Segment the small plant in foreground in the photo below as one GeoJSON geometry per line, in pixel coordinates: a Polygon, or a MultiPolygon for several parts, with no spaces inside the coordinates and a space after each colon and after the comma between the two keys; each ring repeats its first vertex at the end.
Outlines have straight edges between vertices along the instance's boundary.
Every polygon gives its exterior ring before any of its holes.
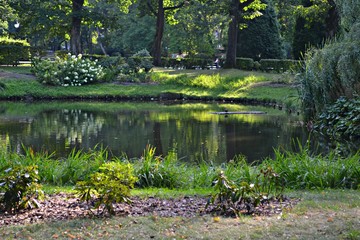
{"type": "Polygon", "coordinates": [[[0,205],[2,209],[9,213],[13,213],[21,209],[32,208],[36,208],[40,207],[40,202],[39,204],[38,199],[42,199],[44,194],[41,189],[41,185],[37,183],[39,179],[38,173],[37,166],[25,166],[17,165],[1,171],[0,180],[0,200],[0,205]]]}
{"type": "MultiPolygon", "coordinates": [[[[216,210],[218,210],[223,214],[229,214],[229,210],[237,216],[239,216],[242,210],[246,210],[247,213],[251,213],[259,204],[268,199],[270,195],[276,195],[280,193],[280,189],[277,185],[279,184],[277,180],[278,176],[269,166],[266,170],[262,169],[256,179],[256,183],[251,183],[244,181],[237,185],[232,181],[228,179],[222,171],[216,176],[213,183],[216,193],[212,195],[206,207],[210,204],[216,204],[216,210]]],[[[281,190],[282,193],[282,187],[281,190]]]]}
{"type": "Polygon", "coordinates": [[[260,203],[260,195],[257,193],[255,184],[250,184],[246,182],[241,182],[239,187],[235,183],[228,179],[222,170],[214,179],[214,188],[216,192],[210,199],[206,207],[210,204],[216,204],[216,210],[220,211],[222,215],[223,214],[229,214],[229,210],[231,211],[230,214],[232,213],[239,217],[240,213],[240,208],[245,207],[249,213],[250,211],[260,203]]]}
{"type": "Polygon", "coordinates": [[[118,162],[107,162],[100,166],[98,172],[91,174],[89,179],[85,181],[81,181],[76,183],[76,189],[82,201],[86,201],[88,202],[95,197],[95,208],[99,209],[102,205],[110,214],[114,214],[113,203],[120,202],[125,202],[129,203],[130,189],[134,187],[134,183],[135,183],[137,179],[133,174],[133,168],[131,164],[117,161],[118,162]]]}

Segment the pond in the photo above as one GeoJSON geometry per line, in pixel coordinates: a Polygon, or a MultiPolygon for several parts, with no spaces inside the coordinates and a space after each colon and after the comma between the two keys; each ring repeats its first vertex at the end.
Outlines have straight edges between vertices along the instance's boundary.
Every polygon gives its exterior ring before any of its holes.
{"type": "Polygon", "coordinates": [[[36,102],[29,103],[0,102],[0,144],[6,144],[14,151],[22,152],[23,146],[32,147],[35,151],[44,150],[55,153],[59,157],[67,156],[73,148],[86,150],[99,146],[106,147],[112,154],[119,156],[124,153],[130,158],[141,156],[147,144],[155,146],[158,155],[164,155],[170,150],[176,148],[179,158],[189,162],[205,161],[219,163],[228,161],[239,155],[245,155],[249,162],[273,156],[274,148],[292,149],[294,139],[305,143],[308,136],[306,129],[299,125],[300,117],[295,115],[290,115],[277,109],[260,106],[247,106],[235,104],[171,102],[152,102],[148,103],[138,102],[36,102]],[[224,111],[261,111],[267,114],[241,114],[221,115],[213,113],[224,111]]]}

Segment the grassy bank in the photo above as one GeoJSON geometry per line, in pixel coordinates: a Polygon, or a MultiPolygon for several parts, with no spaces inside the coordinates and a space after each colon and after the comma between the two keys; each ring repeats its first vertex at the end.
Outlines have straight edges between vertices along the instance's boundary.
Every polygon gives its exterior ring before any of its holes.
{"type": "MultiPolygon", "coordinates": [[[[263,180],[258,176],[265,171],[264,176],[268,177],[271,184],[291,189],[360,189],[360,153],[345,157],[341,157],[333,152],[326,156],[318,155],[311,155],[305,147],[298,153],[275,150],[275,159],[266,159],[259,164],[247,163],[245,158],[240,156],[226,164],[216,165],[205,162],[194,164],[185,163],[179,160],[176,151],[170,151],[164,156],[155,156],[155,147],[147,146],[142,155],[137,158],[130,159],[126,156],[112,156],[112,161],[127,162],[132,165],[138,178],[137,187],[142,188],[198,189],[211,187],[213,180],[221,170],[231,180],[238,184],[242,182],[255,183],[263,180]]],[[[37,165],[41,183],[58,186],[73,186],[76,182],[85,180],[104,163],[109,161],[111,155],[108,150],[100,148],[87,151],[74,150],[65,158],[58,159],[52,154],[44,152],[35,153],[31,148],[25,149],[25,154],[20,154],[7,150],[6,146],[2,146],[0,153],[0,169],[6,169],[15,165],[30,166],[37,165]]]]}
{"type": "Polygon", "coordinates": [[[30,73],[30,67],[0,67],[2,74],[0,81],[4,86],[0,92],[0,99],[32,99],[36,100],[47,99],[96,99],[119,100],[124,99],[129,100],[133,99],[154,100],[166,97],[167,98],[202,100],[221,100],[225,99],[235,101],[262,101],[278,103],[284,103],[293,100],[297,94],[297,90],[290,84],[292,76],[280,74],[274,74],[258,72],[248,72],[234,69],[230,70],[181,70],[155,69],[151,77],[152,81],[148,84],[122,84],[117,82],[107,83],[101,83],[78,87],[65,87],[45,86],[39,83],[34,79],[28,79],[25,74],[22,80],[19,76],[15,78],[9,73],[19,73],[23,74],[30,73]]]}
{"type": "Polygon", "coordinates": [[[0,227],[3,239],[131,239],[360,239],[360,224],[359,220],[360,208],[360,191],[326,190],[324,191],[304,191],[290,192],[286,194],[303,199],[292,209],[284,209],[283,214],[279,216],[265,217],[243,217],[238,219],[230,218],[214,218],[210,216],[189,218],[176,217],[172,218],[161,218],[156,216],[146,217],[121,217],[68,220],[22,226],[0,227]]]}

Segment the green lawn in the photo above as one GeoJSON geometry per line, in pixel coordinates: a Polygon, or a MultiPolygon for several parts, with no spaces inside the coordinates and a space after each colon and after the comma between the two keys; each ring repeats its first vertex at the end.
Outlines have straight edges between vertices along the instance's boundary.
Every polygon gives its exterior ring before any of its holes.
{"type": "MultiPolygon", "coordinates": [[[[169,93],[176,94],[186,99],[204,100],[213,99],[230,99],[235,100],[254,99],[262,101],[270,101],[280,103],[285,103],[297,97],[297,91],[293,84],[289,84],[289,76],[280,74],[275,74],[259,72],[251,72],[232,69],[230,70],[173,70],[156,68],[152,74],[153,83],[147,84],[130,84],[108,83],[101,83],[77,87],[46,86],[24,76],[24,79],[14,78],[11,75],[0,77],[0,81],[4,87],[0,91],[0,99],[4,100],[9,99],[20,99],[24,98],[43,99],[130,99],[139,99],[143,98],[147,99],[156,98],[169,93]],[[281,85],[272,83],[279,83],[280,81],[281,85]]],[[[30,73],[30,67],[0,67],[0,71],[8,73],[10,72],[21,73],[30,73]]]]}

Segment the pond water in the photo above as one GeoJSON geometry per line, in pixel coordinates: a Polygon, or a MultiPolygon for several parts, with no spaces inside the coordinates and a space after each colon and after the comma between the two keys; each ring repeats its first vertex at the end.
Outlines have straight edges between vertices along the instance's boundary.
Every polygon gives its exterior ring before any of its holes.
{"type": "Polygon", "coordinates": [[[29,103],[0,102],[0,144],[7,144],[13,150],[21,152],[23,147],[31,147],[36,151],[45,150],[52,152],[61,157],[68,155],[73,148],[86,150],[101,145],[108,148],[112,154],[118,156],[124,153],[129,157],[140,157],[148,143],[156,147],[157,154],[164,154],[176,147],[179,158],[189,162],[198,162],[204,160],[216,163],[220,163],[228,161],[240,154],[246,156],[249,162],[273,156],[274,148],[281,147],[287,149],[292,149],[294,138],[304,143],[307,139],[308,135],[305,129],[298,124],[300,118],[276,109],[259,106],[245,106],[236,104],[202,103],[172,103],[96,102],[51,102],[29,103]],[[245,114],[219,115],[214,113],[226,110],[231,111],[263,111],[267,114],[245,114]]]}

